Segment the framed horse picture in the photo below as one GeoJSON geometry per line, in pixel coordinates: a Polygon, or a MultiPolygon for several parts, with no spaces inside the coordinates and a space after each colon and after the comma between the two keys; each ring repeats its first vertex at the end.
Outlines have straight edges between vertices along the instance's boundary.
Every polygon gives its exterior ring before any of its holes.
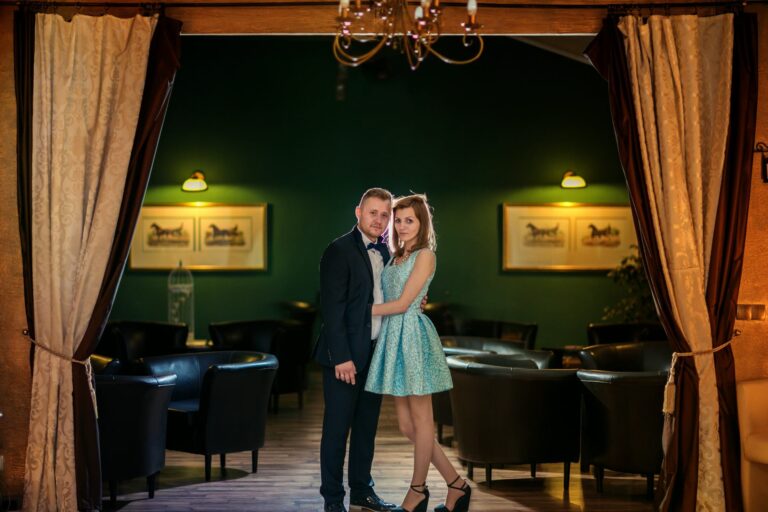
{"type": "Polygon", "coordinates": [[[267,204],[235,205],[214,203],[144,204],[140,213],[132,243],[129,262],[132,269],[166,270],[177,267],[180,263],[186,268],[194,270],[267,270],[267,204]]]}
{"type": "Polygon", "coordinates": [[[505,203],[502,207],[502,267],[503,271],[516,270],[570,271],[575,270],[608,270],[618,265],[624,257],[632,253],[631,246],[637,243],[630,207],[622,205],[603,205],[576,203],[516,204],[505,203]]]}

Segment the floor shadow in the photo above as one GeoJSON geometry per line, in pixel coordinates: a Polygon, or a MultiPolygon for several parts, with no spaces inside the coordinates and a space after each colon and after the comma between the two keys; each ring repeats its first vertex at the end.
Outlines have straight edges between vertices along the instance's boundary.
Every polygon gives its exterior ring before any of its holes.
{"type": "MultiPolygon", "coordinates": [[[[205,484],[204,470],[203,466],[176,466],[170,465],[164,467],[156,479],[156,491],[198,484],[205,484]]],[[[147,489],[146,478],[137,478],[118,482],[117,495],[121,496],[137,494],[134,500],[118,499],[115,507],[110,507],[109,490],[108,482],[103,482],[103,491],[104,495],[103,502],[105,510],[119,510],[132,502],[149,499],[147,489]]],[[[248,476],[249,472],[237,469],[227,468],[223,472],[220,468],[213,466],[211,473],[211,483],[223,481],[236,480],[248,476]]]]}

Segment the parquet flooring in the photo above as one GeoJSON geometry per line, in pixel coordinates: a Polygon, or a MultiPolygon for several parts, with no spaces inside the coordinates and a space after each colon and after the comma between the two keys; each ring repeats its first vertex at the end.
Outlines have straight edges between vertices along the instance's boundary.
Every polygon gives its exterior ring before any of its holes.
{"type": "MultiPolygon", "coordinates": [[[[250,452],[228,454],[226,474],[221,474],[215,456],[212,482],[205,483],[203,472],[203,457],[174,451],[167,451],[166,467],[158,476],[158,487],[154,499],[148,499],[144,479],[120,482],[117,509],[127,511],[216,511],[301,512],[323,510],[320,494],[319,449],[322,413],[322,397],[319,372],[310,372],[310,390],[305,395],[304,410],[298,410],[295,395],[281,395],[280,412],[269,416],[266,445],[260,452],[258,473],[250,474],[250,452]]],[[[571,465],[571,480],[568,494],[563,495],[562,464],[545,464],[538,467],[536,480],[530,479],[529,466],[517,466],[493,470],[494,484],[490,489],[485,481],[483,468],[476,468],[471,511],[477,512],[582,511],[607,512],[649,512],[653,510],[652,502],[645,498],[645,478],[606,471],[605,490],[601,496],[596,493],[592,474],[579,472],[578,464],[571,465]]],[[[385,399],[381,415],[373,472],[377,492],[385,499],[398,503],[407,488],[411,469],[411,447],[398,432],[392,400],[385,399]]],[[[444,499],[444,484],[433,467],[428,483],[433,494],[432,508],[444,499]]],[[[455,448],[447,448],[446,452],[463,476],[465,472],[458,461],[455,448]]]]}

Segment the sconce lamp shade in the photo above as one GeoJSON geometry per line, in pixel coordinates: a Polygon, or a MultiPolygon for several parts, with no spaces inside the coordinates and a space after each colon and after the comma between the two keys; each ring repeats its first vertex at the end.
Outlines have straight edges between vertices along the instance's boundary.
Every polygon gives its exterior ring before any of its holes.
{"type": "Polygon", "coordinates": [[[188,192],[201,192],[207,190],[208,186],[205,180],[205,176],[203,172],[198,170],[193,173],[189,178],[185,180],[182,186],[182,190],[188,192]]]}
{"type": "Polygon", "coordinates": [[[737,311],[736,320],[755,320],[764,321],[766,318],[766,308],[765,304],[737,304],[737,311]]]}
{"type": "Polygon", "coordinates": [[[568,170],[563,175],[561,183],[561,187],[567,189],[580,188],[584,188],[587,186],[586,182],[583,177],[575,174],[574,171],[568,170]]]}

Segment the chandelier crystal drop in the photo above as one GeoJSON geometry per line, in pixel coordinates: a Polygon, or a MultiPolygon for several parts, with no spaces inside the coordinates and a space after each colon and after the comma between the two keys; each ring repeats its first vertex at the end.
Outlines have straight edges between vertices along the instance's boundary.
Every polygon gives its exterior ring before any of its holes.
{"type": "Polygon", "coordinates": [[[369,60],[385,47],[391,47],[405,54],[411,69],[415,70],[430,53],[448,64],[468,64],[478,59],[483,51],[484,45],[483,38],[477,31],[482,27],[477,22],[477,0],[467,0],[467,21],[461,24],[463,28],[462,43],[470,52],[470,57],[462,59],[450,58],[434,49],[434,45],[441,36],[441,26],[443,10],[439,0],[423,0],[410,12],[408,0],[369,0],[364,5],[363,0],[354,0],[354,5],[350,6],[350,0],[340,0],[337,30],[333,46],[334,57],[342,64],[354,67],[362,64],[369,60]],[[371,47],[358,53],[358,47],[367,45],[371,47]]]}

